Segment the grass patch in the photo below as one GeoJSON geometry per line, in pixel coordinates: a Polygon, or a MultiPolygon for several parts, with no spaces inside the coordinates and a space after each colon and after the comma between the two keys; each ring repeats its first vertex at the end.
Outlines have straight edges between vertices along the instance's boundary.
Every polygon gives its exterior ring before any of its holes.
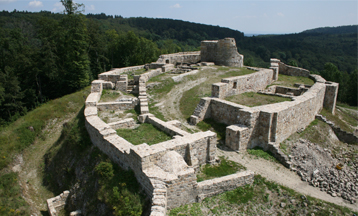
{"type": "Polygon", "coordinates": [[[137,128],[133,129],[119,129],[117,130],[117,134],[131,143],[135,145],[146,143],[150,145],[166,141],[171,139],[171,136],[168,135],[162,131],[161,131],[152,125],[153,124],[144,123],[137,128]]]}
{"type": "Polygon", "coordinates": [[[247,170],[245,169],[247,168],[240,164],[233,161],[231,161],[226,158],[222,156],[221,155],[220,160],[221,160],[219,164],[213,165],[207,164],[203,166],[200,173],[198,173],[197,177],[197,181],[199,182],[210,179],[218,177],[220,177],[236,173],[237,172],[243,170],[247,170]]]}
{"type": "Polygon", "coordinates": [[[247,149],[247,152],[251,155],[253,155],[257,157],[264,158],[262,159],[268,160],[274,162],[278,162],[276,158],[275,158],[271,152],[267,152],[263,150],[263,149],[259,147],[256,147],[252,149],[247,149]]]}
{"type": "Polygon", "coordinates": [[[278,85],[290,87],[294,87],[294,84],[297,83],[308,85],[313,85],[314,83],[314,81],[307,77],[295,76],[291,76],[279,74],[278,78],[279,79],[272,84],[274,85],[278,85]]]}
{"type": "Polygon", "coordinates": [[[225,140],[226,134],[226,129],[227,125],[222,123],[218,123],[213,120],[214,119],[208,118],[210,119],[205,119],[197,124],[197,126],[200,130],[205,131],[210,130],[216,133],[217,133],[217,139],[220,140],[225,140]]]}
{"type": "Polygon", "coordinates": [[[342,107],[355,110],[358,110],[358,107],[356,106],[351,106],[347,104],[339,102],[338,101],[336,105],[342,107]]]}
{"type": "Polygon", "coordinates": [[[254,92],[247,92],[240,94],[227,97],[224,99],[235,103],[236,103],[244,105],[251,107],[277,103],[287,101],[291,101],[291,99],[277,96],[267,95],[261,94],[254,92]]]}
{"type": "Polygon", "coordinates": [[[150,90],[147,92],[156,97],[156,98],[160,98],[162,97],[171,91],[172,89],[177,83],[175,83],[171,77],[169,77],[161,81],[161,85],[153,87],[154,88],[150,90]]]}
{"type": "Polygon", "coordinates": [[[288,188],[267,180],[263,177],[259,175],[255,175],[253,184],[239,187],[234,190],[230,191],[211,197],[206,198],[202,203],[189,204],[170,210],[169,215],[197,215],[195,214],[190,214],[192,209],[197,209],[197,212],[203,213],[205,215],[238,215],[238,212],[245,215],[311,215],[311,213],[315,213],[315,215],[343,215],[350,216],[357,213],[345,207],[343,207],[307,196],[305,196],[288,188]],[[285,208],[280,206],[282,202],[286,204],[285,208]]]}
{"type": "Polygon", "coordinates": [[[344,109],[340,108],[336,108],[335,115],[338,115],[339,117],[350,125],[354,127],[358,126],[358,113],[353,111],[351,111],[344,109]]]}
{"type": "Polygon", "coordinates": [[[180,100],[180,110],[184,118],[187,119],[192,115],[197,105],[202,97],[207,97],[211,96],[211,84],[207,83],[208,84],[204,84],[196,86],[185,92],[184,92],[182,97],[180,100]]]}
{"type": "Polygon", "coordinates": [[[122,95],[118,92],[113,90],[103,89],[102,94],[100,100],[100,102],[106,102],[113,101],[122,95]]]}
{"type": "Polygon", "coordinates": [[[302,133],[299,134],[300,138],[303,138],[308,140],[313,143],[319,144],[323,146],[326,146],[327,141],[328,143],[329,132],[330,126],[321,121],[317,120],[312,121],[305,129],[302,133]]]}
{"type": "Polygon", "coordinates": [[[53,119],[61,120],[67,116],[78,112],[83,105],[87,96],[90,92],[90,87],[86,87],[85,89],[58,99],[52,100],[31,111],[8,126],[1,129],[0,136],[0,170],[7,166],[13,159],[14,155],[19,153],[34,142],[35,138],[44,136],[43,131],[42,131],[48,122],[53,119]],[[28,128],[32,127],[33,131],[28,128]]]}
{"type": "Polygon", "coordinates": [[[332,121],[335,125],[339,126],[342,130],[350,132],[353,132],[353,128],[350,127],[347,123],[343,121],[336,115],[334,115],[324,108],[323,108],[320,114],[326,117],[328,119],[326,120],[332,121]]]}
{"type": "Polygon", "coordinates": [[[17,173],[11,172],[0,176],[0,215],[30,215],[30,209],[28,209],[28,205],[24,199],[22,198],[21,191],[22,191],[18,183],[17,177],[18,179],[17,173]]]}

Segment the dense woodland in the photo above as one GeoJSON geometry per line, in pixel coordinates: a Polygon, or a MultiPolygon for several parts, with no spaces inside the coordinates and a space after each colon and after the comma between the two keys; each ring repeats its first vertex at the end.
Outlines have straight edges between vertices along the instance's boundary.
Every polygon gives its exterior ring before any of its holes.
{"type": "Polygon", "coordinates": [[[323,28],[308,30],[298,34],[246,37],[242,32],[217,26],[206,25],[170,19],[136,18],[124,18],[120,16],[111,16],[104,14],[94,14],[82,15],[80,4],[65,5],[65,13],[53,13],[46,11],[35,13],[16,11],[9,12],[5,11],[0,12],[0,126],[14,120],[28,111],[49,100],[71,93],[89,85],[92,80],[97,78],[98,74],[113,68],[143,64],[155,61],[160,54],[187,51],[200,50],[200,41],[207,39],[211,40],[232,37],[236,39],[239,52],[245,56],[245,65],[264,67],[269,67],[269,58],[277,58],[286,63],[308,69],[315,73],[320,74],[328,80],[339,82],[339,101],[357,106],[357,26],[346,26],[334,28],[323,28]]]}

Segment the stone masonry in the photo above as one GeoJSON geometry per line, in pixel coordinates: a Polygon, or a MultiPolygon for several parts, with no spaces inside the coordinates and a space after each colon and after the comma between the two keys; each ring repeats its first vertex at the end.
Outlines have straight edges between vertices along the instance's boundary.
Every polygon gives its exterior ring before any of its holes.
{"type": "MultiPolygon", "coordinates": [[[[180,53],[161,55],[157,61],[150,64],[116,69],[100,74],[99,79],[92,82],[91,92],[86,99],[84,112],[86,128],[90,136],[92,143],[123,168],[132,170],[143,189],[152,201],[151,215],[167,215],[165,210],[189,203],[197,202],[207,197],[253,182],[254,172],[246,171],[198,183],[196,177],[196,171],[200,165],[214,162],[216,158],[216,151],[217,135],[210,131],[196,133],[192,134],[182,130],[178,121],[165,122],[157,118],[149,112],[146,90],[146,83],[150,78],[170,71],[178,64],[191,64],[200,62],[204,65],[216,64],[239,67],[243,67],[243,56],[238,53],[235,40],[231,38],[215,41],[201,41],[201,52],[180,53]],[[130,128],[136,123],[129,119],[118,122],[107,124],[98,117],[98,110],[132,109],[138,105],[142,114],[138,118],[140,123],[149,123],[173,137],[173,139],[153,145],[146,144],[134,145],[116,134],[115,129],[125,127],[130,128]],[[129,85],[133,86],[133,91],[139,94],[138,98],[125,101],[106,103],[99,103],[103,89],[116,89],[122,91],[129,91],[129,85]],[[124,73],[144,68],[153,69],[143,74],[135,76],[131,81],[124,73]]],[[[213,84],[211,97],[202,98],[190,120],[194,125],[206,118],[212,118],[216,121],[229,125],[226,130],[226,145],[235,150],[242,150],[260,146],[273,152],[275,156],[285,161],[285,156],[279,151],[278,144],[294,132],[305,127],[312,121],[323,106],[334,111],[338,87],[337,83],[329,83],[319,76],[307,74],[307,70],[288,66],[282,63],[277,59],[272,59],[270,69],[248,68],[258,72],[247,75],[222,79],[222,82],[213,84]],[[312,86],[300,86],[305,89],[298,93],[293,89],[280,89],[276,87],[271,89],[271,93],[277,94],[282,92],[292,97],[292,101],[249,108],[245,106],[225,101],[225,97],[251,91],[261,91],[278,78],[279,73],[290,75],[309,76],[317,82],[312,86]]]]}
{"type": "Polygon", "coordinates": [[[307,70],[299,68],[295,68],[285,65],[276,59],[272,59],[271,65],[271,69],[259,69],[258,72],[243,76],[223,79],[221,83],[216,83],[212,85],[212,97],[202,98],[190,119],[191,124],[196,124],[206,118],[211,118],[216,121],[228,125],[226,129],[226,139],[225,144],[229,147],[235,150],[243,150],[260,146],[266,150],[270,150],[280,158],[284,157],[278,147],[281,142],[297,131],[304,128],[313,121],[322,108],[325,107],[333,112],[337,96],[338,84],[331,82],[327,82],[321,76],[307,74],[307,70]],[[283,68],[285,74],[295,76],[307,76],[314,80],[315,84],[311,86],[298,85],[298,89],[274,86],[265,91],[275,94],[280,94],[292,98],[292,101],[288,101],[254,107],[249,107],[230,102],[224,100],[225,97],[250,91],[262,91],[278,77],[276,73],[281,73],[281,68],[283,68]]]}
{"type": "MultiPolygon", "coordinates": [[[[196,179],[196,171],[201,165],[214,162],[216,158],[216,151],[217,135],[210,131],[191,134],[180,129],[180,121],[164,122],[149,113],[146,89],[146,82],[153,77],[169,71],[177,63],[197,63],[201,58],[200,52],[161,55],[157,62],[149,65],[152,70],[138,76],[134,76],[134,80],[128,80],[127,76],[123,73],[140,69],[146,66],[138,66],[116,69],[99,75],[99,79],[92,82],[91,94],[87,98],[85,112],[85,124],[92,142],[96,146],[124,169],[131,169],[142,187],[152,201],[151,215],[165,215],[167,210],[181,205],[200,201],[204,198],[253,182],[254,173],[250,171],[241,172],[228,176],[198,183],[196,179]],[[123,109],[131,109],[138,104],[140,108],[141,114],[138,118],[139,122],[152,124],[173,137],[173,139],[150,146],[145,143],[138,145],[134,145],[116,134],[115,129],[125,127],[129,128],[135,123],[129,119],[107,124],[98,117],[98,110],[123,109]],[[98,103],[102,94],[102,90],[106,88],[124,91],[130,82],[135,85],[139,94],[138,100],[104,103],[98,103]]],[[[231,41],[228,46],[232,48],[231,41]]],[[[213,63],[202,63],[208,65],[213,63]]]]}
{"type": "Polygon", "coordinates": [[[244,56],[238,53],[235,40],[234,38],[224,38],[226,39],[218,40],[206,40],[201,42],[201,61],[204,62],[213,62],[217,65],[222,65],[236,67],[243,67],[244,56]]]}

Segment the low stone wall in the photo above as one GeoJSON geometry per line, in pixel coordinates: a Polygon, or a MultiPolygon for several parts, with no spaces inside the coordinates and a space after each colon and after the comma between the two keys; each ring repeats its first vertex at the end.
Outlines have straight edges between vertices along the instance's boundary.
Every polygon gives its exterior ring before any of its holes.
{"type": "Polygon", "coordinates": [[[134,100],[127,101],[111,102],[107,102],[97,103],[97,106],[98,110],[102,111],[111,110],[125,110],[134,109],[138,104],[138,99],[136,98],[132,99],[134,100]]]}
{"type": "Polygon", "coordinates": [[[279,73],[285,75],[294,76],[298,76],[309,77],[310,73],[308,70],[301,68],[287,65],[281,62],[279,62],[279,73]]]}
{"type": "Polygon", "coordinates": [[[139,70],[144,68],[144,65],[140,65],[138,66],[134,66],[122,68],[115,68],[110,71],[99,74],[98,77],[99,80],[102,80],[114,83],[114,84],[118,82],[116,81],[120,81],[120,75],[126,72],[139,70]]]}
{"type": "Polygon", "coordinates": [[[153,65],[170,64],[176,65],[178,63],[184,63],[191,64],[195,63],[200,62],[201,58],[200,51],[197,51],[193,52],[182,52],[170,54],[166,54],[159,56],[158,60],[154,63],[152,63],[153,65]]]}
{"type": "Polygon", "coordinates": [[[66,204],[67,199],[70,193],[69,191],[65,191],[58,196],[48,199],[47,198],[47,203],[48,209],[50,216],[58,216],[60,211],[63,210],[66,204]]]}
{"type": "Polygon", "coordinates": [[[132,118],[128,118],[120,121],[109,123],[108,124],[109,126],[115,130],[122,128],[130,128],[135,126],[136,124],[135,120],[132,118]]]}
{"type": "Polygon", "coordinates": [[[173,81],[175,82],[179,82],[186,76],[195,74],[199,72],[199,70],[193,70],[193,71],[182,74],[181,74],[177,76],[172,77],[173,81]]]}
{"type": "Polygon", "coordinates": [[[328,120],[323,116],[319,114],[317,114],[316,117],[316,119],[320,120],[328,124],[332,129],[340,141],[350,144],[358,144],[358,136],[357,136],[353,133],[342,130],[339,126],[337,126],[332,122],[328,120]]]}
{"type": "Polygon", "coordinates": [[[151,124],[158,128],[162,131],[163,131],[171,136],[174,136],[176,135],[183,136],[191,134],[187,132],[182,130],[179,128],[167,122],[165,122],[155,117],[153,116],[155,115],[151,115],[146,118],[146,122],[151,124]]]}
{"type": "Polygon", "coordinates": [[[260,71],[250,74],[241,76],[233,77],[222,79],[220,83],[214,83],[212,86],[212,97],[223,98],[234,95],[240,94],[246,92],[256,92],[260,90],[264,90],[267,85],[271,84],[274,80],[274,71],[271,69],[260,69],[260,71]]]}
{"type": "Polygon", "coordinates": [[[197,187],[198,193],[198,197],[197,195],[198,202],[200,202],[207,197],[213,196],[222,193],[226,191],[233,190],[238,187],[248,184],[252,184],[254,180],[254,173],[251,171],[244,171],[242,172],[236,173],[231,175],[225,176],[218,178],[213,179],[200,182],[199,182],[197,187]]]}

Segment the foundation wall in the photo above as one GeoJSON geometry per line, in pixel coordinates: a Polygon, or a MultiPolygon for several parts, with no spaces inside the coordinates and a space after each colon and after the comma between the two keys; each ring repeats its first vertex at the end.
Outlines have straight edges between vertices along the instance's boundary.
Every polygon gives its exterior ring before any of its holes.
{"type": "Polygon", "coordinates": [[[248,184],[252,184],[254,179],[254,173],[250,171],[244,171],[242,172],[241,172],[226,176],[210,180],[203,181],[198,183],[198,201],[200,201],[208,197],[216,195],[222,193],[226,191],[233,190],[238,187],[248,184]]]}

